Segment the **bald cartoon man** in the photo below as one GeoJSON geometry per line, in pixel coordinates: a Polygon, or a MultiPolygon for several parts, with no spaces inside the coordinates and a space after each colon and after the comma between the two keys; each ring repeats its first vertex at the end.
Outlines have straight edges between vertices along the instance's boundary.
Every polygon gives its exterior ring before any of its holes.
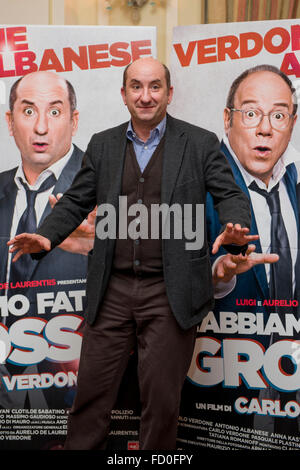
{"type": "MultiPolygon", "coordinates": [[[[77,131],[79,115],[76,105],[76,96],[72,85],[54,72],[35,72],[22,77],[14,83],[10,91],[9,106],[6,116],[9,132],[20,152],[20,163],[18,167],[0,174],[0,253],[1,257],[0,274],[1,283],[9,287],[0,291],[15,308],[8,311],[8,315],[1,318],[1,323],[8,328],[18,324],[16,322],[28,316],[48,320],[66,311],[66,307],[55,309],[48,307],[39,310],[37,304],[37,295],[47,294],[52,303],[60,291],[67,297],[69,291],[75,292],[72,297],[68,297],[73,312],[80,316],[83,311],[87,258],[83,250],[81,254],[74,254],[57,247],[48,258],[37,261],[27,258],[25,263],[16,270],[12,266],[6,243],[13,236],[20,231],[25,222],[38,227],[49,213],[59,194],[63,193],[68,189],[81,166],[83,153],[71,140],[77,131]],[[58,280],[68,280],[71,284],[59,286],[58,280]],[[27,301],[20,306],[17,300],[19,295],[27,301]],[[83,284],[74,284],[71,280],[83,280],[83,284]],[[75,309],[75,296],[79,301],[75,309]],[[27,311],[22,313],[23,304],[27,311]]],[[[66,407],[71,405],[66,402],[66,388],[59,389],[51,387],[42,394],[40,390],[17,390],[17,387],[5,393],[5,388],[1,383],[0,406],[7,408],[23,406],[26,398],[30,407],[66,407]]],[[[36,367],[26,368],[32,361],[26,361],[26,350],[22,354],[25,363],[16,363],[8,357],[7,362],[8,374],[5,365],[1,365],[2,376],[19,374],[26,369],[28,373],[36,371],[36,367]]],[[[38,371],[51,372],[62,370],[59,363],[37,360],[38,371]]],[[[17,346],[22,347],[21,341],[17,346]]]]}

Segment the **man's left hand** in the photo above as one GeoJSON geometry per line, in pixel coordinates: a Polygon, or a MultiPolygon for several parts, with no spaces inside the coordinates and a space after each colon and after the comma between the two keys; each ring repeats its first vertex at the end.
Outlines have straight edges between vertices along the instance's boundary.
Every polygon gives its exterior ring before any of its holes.
{"type": "Polygon", "coordinates": [[[252,241],[259,239],[259,235],[249,235],[249,228],[241,228],[240,224],[236,224],[228,223],[225,229],[216,239],[213,245],[212,250],[212,254],[216,254],[221,246],[222,245],[228,245],[232,244],[239,245],[245,245],[252,241]]]}

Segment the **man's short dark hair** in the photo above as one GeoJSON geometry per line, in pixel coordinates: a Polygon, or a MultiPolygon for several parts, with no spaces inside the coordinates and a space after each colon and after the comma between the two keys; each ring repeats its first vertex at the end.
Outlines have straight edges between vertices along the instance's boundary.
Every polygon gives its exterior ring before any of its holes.
{"type": "MultiPolygon", "coordinates": [[[[70,103],[71,116],[72,116],[74,111],[76,110],[77,104],[76,94],[74,88],[70,82],[68,80],[64,79],[67,86],[69,103],[70,103]]],[[[17,98],[17,90],[18,86],[22,80],[26,75],[19,78],[19,79],[14,82],[10,90],[9,101],[9,108],[11,112],[13,112],[14,104],[17,98]]]]}
{"type": "MultiPolygon", "coordinates": [[[[280,69],[275,66],[267,64],[262,64],[248,69],[239,75],[233,82],[231,86],[228,94],[226,103],[226,107],[230,109],[234,108],[234,101],[235,95],[240,84],[249,76],[255,73],[260,72],[271,72],[276,74],[280,76],[285,82],[288,86],[291,92],[292,96],[294,96],[295,90],[290,79],[280,69]]],[[[297,101],[293,103],[293,116],[297,113],[298,106],[297,101]]]]}
{"type": "MultiPolygon", "coordinates": [[[[168,92],[170,90],[171,84],[170,72],[168,68],[165,64],[162,63],[161,65],[163,66],[165,72],[165,76],[167,88],[168,92]]],[[[125,89],[127,77],[128,68],[132,65],[133,62],[130,62],[125,68],[123,72],[123,88],[125,89]]]]}

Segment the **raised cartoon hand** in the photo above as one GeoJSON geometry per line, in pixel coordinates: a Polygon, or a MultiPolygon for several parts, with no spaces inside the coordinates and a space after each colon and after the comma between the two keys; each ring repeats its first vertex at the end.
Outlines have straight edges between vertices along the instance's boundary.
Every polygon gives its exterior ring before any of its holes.
{"type": "Polygon", "coordinates": [[[18,235],[17,235],[8,242],[7,241],[7,245],[11,247],[8,252],[12,253],[17,252],[11,261],[16,262],[23,254],[30,253],[37,253],[43,250],[48,251],[51,249],[51,244],[50,240],[38,234],[23,233],[18,235]]]}

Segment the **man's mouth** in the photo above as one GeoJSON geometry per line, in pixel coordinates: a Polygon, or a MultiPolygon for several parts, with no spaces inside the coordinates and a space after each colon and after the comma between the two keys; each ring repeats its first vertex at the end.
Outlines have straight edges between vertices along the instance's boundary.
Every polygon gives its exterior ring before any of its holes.
{"type": "Polygon", "coordinates": [[[33,144],[32,144],[36,152],[45,152],[47,149],[49,144],[45,142],[33,142],[33,144]]]}
{"type": "Polygon", "coordinates": [[[271,148],[267,146],[260,145],[255,147],[254,150],[255,151],[257,155],[261,156],[265,156],[271,152],[271,148]]]}
{"type": "Polygon", "coordinates": [[[137,103],[136,107],[140,109],[150,109],[156,106],[156,104],[151,102],[147,103],[149,104],[145,104],[137,103]]]}

